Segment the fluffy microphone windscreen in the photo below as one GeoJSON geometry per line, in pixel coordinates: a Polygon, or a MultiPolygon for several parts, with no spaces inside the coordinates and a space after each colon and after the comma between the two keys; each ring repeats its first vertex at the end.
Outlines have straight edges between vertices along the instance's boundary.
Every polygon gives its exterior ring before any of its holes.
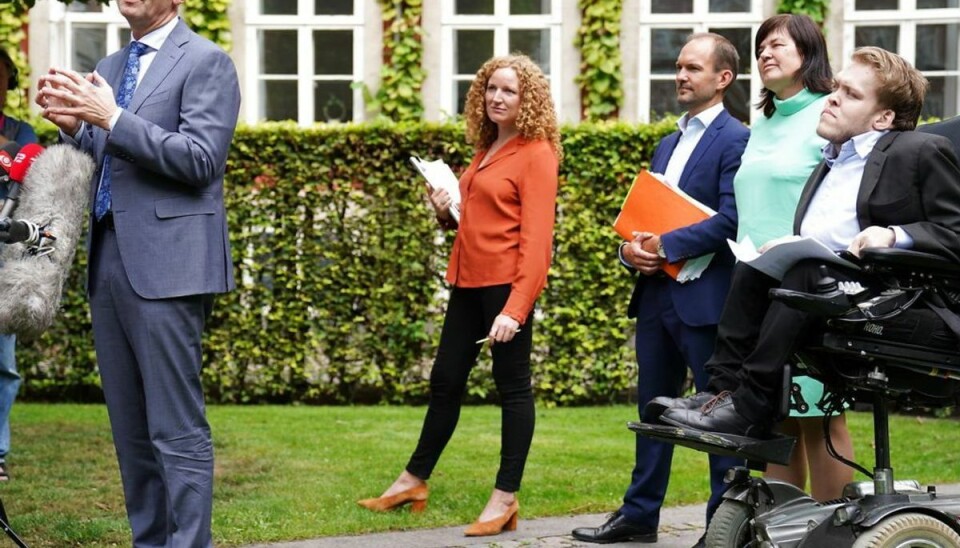
{"type": "Polygon", "coordinates": [[[0,304],[0,333],[15,333],[26,340],[41,335],[53,322],[58,309],[63,287],[68,276],[80,236],[89,198],[89,186],[95,167],[93,160],[86,154],[69,145],[53,145],[38,156],[26,175],[18,206],[14,212],[13,218],[30,221],[46,228],[55,238],[52,253],[41,255],[31,254],[27,246],[20,244],[0,245],[0,304]]]}

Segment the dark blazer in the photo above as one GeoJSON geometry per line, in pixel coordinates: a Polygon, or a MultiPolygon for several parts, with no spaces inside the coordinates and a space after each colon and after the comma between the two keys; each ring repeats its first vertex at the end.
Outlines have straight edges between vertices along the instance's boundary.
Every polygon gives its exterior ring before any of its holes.
{"type": "MultiPolygon", "coordinates": [[[[79,146],[91,153],[102,169],[104,153],[112,154],[112,208],[122,260],[134,290],[143,298],[154,299],[224,292],[235,287],[223,197],[223,181],[226,159],[238,116],[240,100],[238,80],[232,61],[222,50],[191,32],[181,19],[157,53],[125,112],[110,133],[85,123],[79,146]]],[[[115,90],[119,87],[130,45],[98,62],[97,70],[115,90]]],[[[99,168],[91,182],[91,204],[101,177],[99,168]]]]}
{"type": "MultiPolygon", "coordinates": [[[[683,284],[671,282],[669,286],[675,309],[684,323],[693,326],[709,325],[718,323],[730,282],[734,258],[725,240],[736,238],[737,216],[733,185],[733,181],[749,136],[749,130],[724,109],[709,126],[691,155],[681,175],[679,183],[680,189],[718,213],[706,221],[660,235],[668,261],[673,262],[696,257],[712,252],[716,253],[709,267],[699,279],[683,284]]],[[[679,130],[665,137],[655,149],[650,168],[653,172],[663,173],[680,138],[679,130]]],[[[628,308],[628,316],[634,318],[648,277],[639,274],[628,308]]]]}
{"type": "MultiPolygon", "coordinates": [[[[912,131],[892,131],[880,138],[868,157],[861,180],[856,204],[857,216],[861,230],[871,226],[899,226],[913,238],[915,250],[936,254],[954,261],[960,260],[960,170],[957,157],[950,141],[942,136],[912,131]]],[[[798,234],[802,220],[816,190],[829,170],[822,161],[809,178],[799,200],[794,222],[794,232],[798,234]]]]}
{"type": "Polygon", "coordinates": [[[956,155],[960,158],[960,116],[945,120],[936,123],[928,124],[918,127],[917,130],[921,132],[936,134],[946,137],[953,143],[956,155]]]}

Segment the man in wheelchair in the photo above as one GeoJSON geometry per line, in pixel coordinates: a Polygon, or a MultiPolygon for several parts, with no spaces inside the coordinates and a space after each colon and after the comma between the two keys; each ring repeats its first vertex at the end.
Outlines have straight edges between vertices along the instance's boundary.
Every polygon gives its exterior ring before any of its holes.
{"type": "MultiPolygon", "coordinates": [[[[960,167],[951,142],[941,136],[914,131],[928,84],[922,75],[898,55],[874,47],[856,49],[849,66],[837,75],[834,91],[823,110],[817,132],[829,142],[824,148],[824,159],[811,175],[802,194],[794,220],[794,233],[815,238],[827,245],[859,257],[866,248],[897,248],[935,255],[929,262],[939,268],[937,258],[960,264],[960,167]]],[[[841,313],[858,301],[884,297],[852,289],[852,300],[833,287],[819,288],[831,293],[821,299],[804,297],[816,293],[825,276],[840,282],[859,282],[868,289],[886,276],[883,268],[824,267],[820,262],[800,261],[778,281],[742,263],[737,265],[718,331],[716,349],[706,367],[712,378],[706,392],[687,398],[658,398],[648,405],[643,419],[703,431],[757,438],[768,438],[780,413],[784,365],[823,322],[823,314],[841,313]],[[771,288],[794,300],[794,306],[768,296],[771,288]]],[[[855,309],[863,316],[879,303],[875,300],[855,309]]],[[[948,303],[941,303],[949,318],[948,303]]]]}

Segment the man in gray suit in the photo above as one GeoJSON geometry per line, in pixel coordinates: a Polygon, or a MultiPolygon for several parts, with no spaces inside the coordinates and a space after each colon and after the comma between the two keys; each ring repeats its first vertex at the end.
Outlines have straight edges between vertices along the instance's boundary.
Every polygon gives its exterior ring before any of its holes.
{"type": "Polygon", "coordinates": [[[134,546],[211,547],[213,449],[201,385],[201,333],[212,306],[212,295],[233,289],[234,284],[223,197],[223,181],[226,159],[238,116],[240,96],[235,66],[224,52],[189,29],[176,15],[181,0],[121,0],[118,7],[131,26],[132,43],[101,61],[90,76],[55,68],[40,78],[37,101],[46,117],[60,128],[63,139],[90,153],[100,166],[92,181],[88,281],[96,352],[117,453],[134,546]]]}

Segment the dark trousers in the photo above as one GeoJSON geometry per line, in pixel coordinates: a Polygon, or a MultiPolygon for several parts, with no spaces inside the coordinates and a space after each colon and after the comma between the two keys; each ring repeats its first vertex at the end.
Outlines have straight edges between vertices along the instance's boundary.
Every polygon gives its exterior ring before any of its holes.
{"type": "MultiPolygon", "coordinates": [[[[687,326],[678,316],[674,306],[668,284],[675,282],[666,278],[647,279],[639,306],[636,328],[636,353],[638,365],[638,402],[640,415],[647,403],[657,396],[679,397],[689,367],[692,372],[697,390],[705,390],[708,379],[704,364],[713,352],[717,325],[687,326]]],[[[636,457],[630,485],[625,494],[620,512],[630,521],[644,527],[657,528],[659,516],[668,485],[674,446],[637,435],[636,440],[636,457]]],[[[711,496],[707,506],[707,523],[722,500],[722,495],[727,487],[722,480],[728,468],[744,464],[740,458],[709,455],[711,496]]]]}
{"type": "Polygon", "coordinates": [[[200,381],[201,335],[206,317],[212,306],[212,296],[192,296],[148,301],[138,296],[131,286],[119,254],[115,232],[101,223],[95,223],[91,262],[90,300],[96,353],[121,475],[133,547],[212,547],[211,526],[213,483],[213,448],[200,381]]]}
{"type": "MultiPolygon", "coordinates": [[[[494,319],[501,311],[510,293],[510,285],[478,288],[452,288],[437,355],[430,377],[431,394],[428,408],[418,444],[406,468],[408,472],[424,480],[428,479],[456,427],[468,377],[480,351],[488,345],[475,342],[487,336],[494,319]]],[[[500,397],[502,410],[500,467],[496,479],[496,488],[508,492],[515,492],[519,489],[534,430],[535,414],[531,381],[530,358],[532,338],[532,314],[511,342],[492,344],[493,376],[500,397]]]]}
{"type": "MultiPolygon", "coordinates": [[[[719,323],[716,347],[706,366],[710,379],[708,390],[717,393],[724,390],[732,391],[735,408],[741,415],[757,425],[770,428],[778,414],[783,382],[783,369],[801,343],[807,338],[819,321],[805,313],[769,299],[768,290],[777,287],[814,293],[822,276],[819,268],[822,263],[815,261],[802,261],[791,268],[780,282],[742,263],[735,267],[731,288],[719,323]]],[[[838,280],[856,280],[856,273],[845,269],[828,267],[828,274],[838,280]]]]}

